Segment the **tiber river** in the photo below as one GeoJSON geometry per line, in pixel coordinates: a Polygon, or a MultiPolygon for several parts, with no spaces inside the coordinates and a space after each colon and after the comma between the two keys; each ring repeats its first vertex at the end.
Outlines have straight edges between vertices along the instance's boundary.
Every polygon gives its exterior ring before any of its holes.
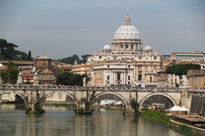
{"type": "Polygon", "coordinates": [[[85,116],[85,115],[80,116],[75,114],[72,110],[66,107],[43,106],[46,112],[41,115],[29,115],[25,114],[25,111],[22,106],[10,104],[2,104],[0,107],[0,136],[182,136],[183,134],[176,129],[170,127],[164,123],[141,117],[136,117],[133,115],[129,115],[123,116],[121,111],[94,111],[93,115],[89,115],[85,116]]]}

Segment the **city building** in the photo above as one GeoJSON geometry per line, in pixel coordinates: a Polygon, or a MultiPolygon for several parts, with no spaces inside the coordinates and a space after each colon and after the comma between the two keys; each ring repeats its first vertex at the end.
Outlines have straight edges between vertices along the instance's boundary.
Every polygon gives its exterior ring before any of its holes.
{"type": "Polygon", "coordinates": [[[36,58],[35,65],[37,69],[38,77],[38,82],[42,84],[45,84],[56,83],[56,81],[57,69],[52,66],[52,59],[47,56],[47,55],[44,54],[36,58]]]}
{"type": "Polygon", "coordinates": [[[205,71],[203,70],[188,70],[187,75],[188,79],[189,77],[189,82],[190,88],[195,89],[200,89],[205,88],[205,71]]]}
{"type": "Polygon", "coordinates": [[[122,60],[110,60],[104,61],[97,63],[93,64],[91,75],[92,78],[91,83],[94,86],[104,86],[117,85],[121,84],[122,85],[129,85],[133,84],[134,78],[134,72],[135,64],[134,66],[135,61],[131,59],[124,59],[122,60]]]}
{"type": "Polygon", "coordinates": [[[25,83],[29,83],[27,84],[35,82],[34,81],[34,75],[33,68],[35,68],[31,65],[32,66],[23,66],[21,67],[22,75],[22,79],[23,81],[21,82],[25,83]]]}
{"type": "Polygon", "coordinates": [[[191,52],[176,52],[172,53],[171,57],[171,61],[175,63],[199,63],[201,61],[205,60],[205,53],[201,51],[193,51],[191,52]]]}
{"type": "Polygon", "coordinates": [[[139,31],[137,30],[135,26],[131,24],[131,20],[127,12],[125,17],[123,25],[119,27],[115,33],[113,38],[112,47],[107,44],[103,47],[103,49],[98,52],[94,53],[92,56],[88,57],[87,64],[93,64],[92,70],[92,86],[105,86],[109,84],[133,84],[137,85],[148,84],[155,84],[157,72],[161,70],[161,58],[160,54],[156,51],[152,50],[151,45],[146,45],[143,49],[143,45],[139,31]]]}

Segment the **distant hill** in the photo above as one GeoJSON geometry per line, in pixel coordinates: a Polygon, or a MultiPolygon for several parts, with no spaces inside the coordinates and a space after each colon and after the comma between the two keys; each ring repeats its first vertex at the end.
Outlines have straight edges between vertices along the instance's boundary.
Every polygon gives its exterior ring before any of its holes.
{"type": "Polygon", "coordinates": [[[58,61],[69,64],[72,64],[72,66],[75,62],[76,61],[79,63],[77,64],[86,63],[88,57],[92,55],[87,54],[85,55],[80,56],[83,58],[79,58],[78,55],[74,54],[73,56],[64,58],[63,59],[59,59],[58,61]]]}
{"type": "Polygon", "coordinates": [[[18,48],[18,45],[16,45],[12,43],[7,42],[5,39],[0,39],[0,60],[32,60],[31,51],[28,52],[28,54],[22,51],[15,49],[18,48]]]}

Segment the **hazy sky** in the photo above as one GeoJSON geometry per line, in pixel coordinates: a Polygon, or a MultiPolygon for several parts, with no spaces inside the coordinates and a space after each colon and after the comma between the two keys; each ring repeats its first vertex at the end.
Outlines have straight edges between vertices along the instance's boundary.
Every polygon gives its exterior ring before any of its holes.
{"type": "Polygon", "coordinates": [[[169,54],[175,51],[189,51],[198,50],[205,51],[205,0],[0,0],[0,39],[5,39],[9,42],[19,45],[19,49],[27,52],[31,49],[33,57],[39,56],[44,53],[54,59],[70,56],[75,53],[79,55],[90,54],[101,49],[107,41],[111,45],[114,34],[118,27],[122,25],[127,9],[131,18],[132,24],[136,26],[140,33],[144,46],[148,43],[151,45],[154,50],[158,50],[162,54],[169,54]]]}

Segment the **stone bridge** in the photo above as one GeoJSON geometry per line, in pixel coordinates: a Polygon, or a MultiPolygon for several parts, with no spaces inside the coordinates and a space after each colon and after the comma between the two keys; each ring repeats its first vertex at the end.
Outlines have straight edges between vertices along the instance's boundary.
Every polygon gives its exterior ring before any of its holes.
{"type": "Polygon", "coordinates": [[[195,95],[202,96],[200,95],[205,95],[205,90],[194,90],[174,88],[146,88],[124,87],[93,87],[73,86],[51,85],[22,85],[24,84],[18,85],[2,84],[0,87],[0,99],[2,95],[16,96],[15,95],[19,96],[23,99],[27,109],[29,109],[33,112],[35,112],[37,107],[43,108],[42,107],[45,101],[62,101],[66,96],[72,99],[76,103],[77,107],[83,107],[85,104],[85,102],[89,102],[91,105],[98,102],[102,99],[116,98],[122,101],[124,105],[125,110],[132,110],[130,103],[131,100],[134,99],[139,103],[139,107],[148,106],[152,105],[154,103],[165,103],[168,108],[177,105],[182,105],[190,109],[191,105],[192,96],[195,95]]]}

